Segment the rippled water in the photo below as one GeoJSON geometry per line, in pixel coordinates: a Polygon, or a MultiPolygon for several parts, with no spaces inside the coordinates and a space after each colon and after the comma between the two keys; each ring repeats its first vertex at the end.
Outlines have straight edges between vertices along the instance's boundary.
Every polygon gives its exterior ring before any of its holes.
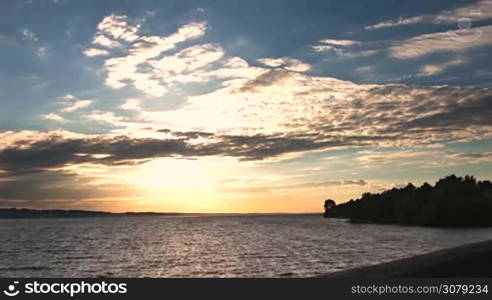
{"type": "Polygon", "coordinates": [[[359,225],[349,224],[342,220],[324,219],[317,215],[284,215],[280,216],[231,216],[187,217],[140,217],[63,219],[0,220],[0,277],[99,277],[258,277],[311,276],[364,265],[369,265],[439,249],[492,238],[492,229],[444,229],[383,225],[359,225]]]}

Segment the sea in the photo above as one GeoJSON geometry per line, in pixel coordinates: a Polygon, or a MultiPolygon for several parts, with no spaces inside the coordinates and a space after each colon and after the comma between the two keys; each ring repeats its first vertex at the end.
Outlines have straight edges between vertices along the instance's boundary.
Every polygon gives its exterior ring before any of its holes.
{"type": "Polygon", "coordinates": [[[318,215],[273,215],[187,216],[172,217],[156,216],[141,216],[41,219],[0,219],[0,277],[236,277],[309,277],[357,267],[371,265],[416,255],[440,249],[492,239],[492,228],[470,229],[452,229],[370,224],[352,224],[340,219],[325,219],[318,215]]]}

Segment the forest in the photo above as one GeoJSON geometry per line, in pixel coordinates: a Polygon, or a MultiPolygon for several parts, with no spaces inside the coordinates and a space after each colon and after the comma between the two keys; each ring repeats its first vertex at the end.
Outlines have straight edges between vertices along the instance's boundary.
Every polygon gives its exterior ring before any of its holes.
{"type": "Polygon", "coordinates": [[[335,206],[333,200],[325,200],[325,217],[347,218],[354,223],[377,223],[430,226],[449,227],[469,227],[492,226],[492,181],[478,181],[472,176],[458,177],[453,174],[437,181],[434,186],[427,183],[417,187],[410,183],[402,188],[393,188],[380,193],[364,193],[360,198],[336,205],[335,206]]]}

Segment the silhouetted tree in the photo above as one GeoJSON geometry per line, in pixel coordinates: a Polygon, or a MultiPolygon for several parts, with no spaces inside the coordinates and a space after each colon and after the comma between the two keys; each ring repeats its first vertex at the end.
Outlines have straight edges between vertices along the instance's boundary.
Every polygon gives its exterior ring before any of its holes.
{"type": "Polygon", "coordinates": [[[334,200],[330,199],[326,200],[325,199],[324,206],[325,211],[324,213],[324,217],[326,218],[331,216],[334,215],[334,211],[333,211],[336,206],[336,202],[334,200]]]}
{"type": "Polygon", "coordinates": [[[472,176],[459,177],[451,175],[437,181],[434,187],[425,182],[421,187],[416,187],[410,183],[403,188],[395,188],[379,193],[363,193],[361,198],[337,205],[329,210],[328,215],[325,211],[325,217],[335,217],[348,218],[353,222],[364,222],[387,223],[433,226],[492,226],[492,183],[488,181],[478,181],[472,176]]]}

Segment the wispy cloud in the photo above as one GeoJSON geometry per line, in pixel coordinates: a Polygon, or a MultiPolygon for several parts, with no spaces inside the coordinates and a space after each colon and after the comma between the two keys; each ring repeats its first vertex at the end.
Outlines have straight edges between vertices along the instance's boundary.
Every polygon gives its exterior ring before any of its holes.
{"type": "Polygon", "coordinates": [[[319,41],[320,44],[312,47],[315,52],[325,52],[352,46],[360,44],[360,42],[351,40],[343,40],[327,39],[323,39],[319,41]]]}
{"type": "Polygon", "coordinates": [[[436,52],[456,52],[492,44],[492,25],[488,25],[469,29],[465,29],[448,32],[440,32],[420,35],[411,39],[400,42],[390,48],[390,53],[393,57],[401,59],[409,59],[424,56],[436,52]]]}
{"type": "Polygon", "coordinates": [[[287,57],[283,57],[281,58],[266,58],[258,59],[258,63],[259,62],[266,66],[276,68],[282,68],[286,70],[298,72],[304,72],[308,71],[311,67],[310,65],[301,61],[300,60],[287,57]]]}
{"type": "Polygon", "coordinates": [[[492,152],[475,152],[471,151],[467,152],[461,152],[434,149],[430,150],[417,150],[383,151],[359,151],[355,159],[358,162],[366,166],[384,166],[388,165],[397,166],[405,166],[432,167],[441,167],[456,166],[478,164],[488,162],[492,162],[492,152]]]}
{"type": "Polygon", "coordinates": [[[419,23],[423,22],[426,18],[423,16],[414,16],[416,17],[403,18],[401,17],[397,19],[389,20],[378,23],[373,25],[365,26],[365,30],[374,30],[388,27],[392,27],[405,25],[419,23]]]}
{"type": "Polygon", "coordinates": [[[67,122],[67,120],[61,116],[57,114],[53,113],[49,113],[49,114],[42,115],[42,118],[46,120],[61,122],[67,122]]]}
{"type": "MultiPolygon", "coordinates": [[[[201,23],[193,23],[182,26],[178,31],[166,37],[138,35],[139,25],[129,25],[126,16],[111,16],[104,18],[98,26],[98,31],[94,39],[94,43],[109,48],[122,47],[122,43],[128,44],[127,54],[111,58],[106,60],[105,65],[108,74],[106,80],[106,84],[110,87],[117,89],[125,87],[130,81],[135,88],[154,96],[162,96],[167,90],[164,83],[159,79],[154,76],[167,65],[154,59],[161,54],[174,48],[180,43],[191,39],[195,39],[203,35],[205,31],[205,24],[201,23]],[[156,72],[142,70],[138,66],[146,63],[152,68],[157,68],[156,72]]],[[[202,54],[206,64],[206,57],[202,54]]],[[[192,56],[198,53],[189,53],[192,56]]],[[[193,49],[188,51],[193,52],[193,49]]]]}
{"type": "Polygon", "coordinates": [[[135,99],[131,98],[133,99],[127,99],[125,103],[121,106],[122,109],[129,110],[140,110],[140,101],[139,99],[135,99]]]}
{"type": "Polygon", "coordinates": [[[335,54],[337,58],[343,59],[347,59],[361,57],[365,57],[375,55],[379,53],[380,49],[367,48],[367,46],[361,42],[352,40],[341,40],[327,39],[323,39],[319,41],[320,44],[312,46],[312,48],[315,52],[322,53],[331,53],[335,54]]]}
{"type": "Polygon", "coordinates": [[[62,109],[62,112],[65,112],[70,113],[78,110],[82,108],[85,108],[91,105],[92,104],[92,100],[80,100],[68,105],[68,106],[62,109]]]}
{"type": "MultiPolygon", "coordinates": [[[[492,90],[486,89],[476,91],[449,87],[415,88],[398,85],[359,87],[352,85],[351,90],[358,89],[351,95],[345,93],[342,101],[325,101],[327,91],[314,91],[303,101],[296,97],[297,105],[287,102],[275,108],[270,105],[256,107],[254,111],[262,114],[272,120],[272,116],[283,116],[279,124],[283,128],[282,133],[266,133],[265,128],[252,134],[250,129],[237,135],[190,131],[179,132],[169,131],[163,132],[166,138],[132,138],[125,136],[103,135],[95,137],[85,136],[74,138],[67,138],[57,132],[47,136],[45,140],[30,141],[21,139],[0,151],[0,169],[11,170],[42,167],[56,167],[61,165],[81,163],[122,164],[159,157],[178,156],[188,157],[201,156],[229,156],[244,160],[261,160],[294,153],[327,149],[336,149],[341,147],[374,146],[386,147],[423,145],[454,141],[469,141],[475,139],[492,137],[492,124],[489,117],[491,112],[489,103],[492,96],[492,90]],[[316,94],[319,98],[319,103],[314,107],[306,104],[307,99],[313,100],[316,94]],[[301,107],[309,108],[303,112],[303,118],[297,117],[301,107]],[[105,158],[93,158],[99,154],[107,154],[105,158]],[[79,152],[90,156],[78,156],[79,152]],[[282,114],[276,113],[280,107],[282,114]],[[365,111],[362,116],[358,111],[365,111]],[[21,149],[14,145],[22,145],[21,149]]],[[[120,117],[108,112],[99,112],[91,115],[92,120],[124,123],[120,117]]],[[[248,116],[247,107],[236,107],[234,117],[239,119],[241,111],[248,116]]],[[[190,118],[184,118],[178,111],[177,115],[187,122],[190,118]]],[[[367,158],[372,161],[379,159],[373,156],[367,158]]],[[[221,117],[209,116],[211,121],[221,117]]],[[[9,141],[16,137],[9,134],[9,141]]],[[[269,124],[264,121],[261,125],[269,124]]]]}
{"type": "Polygon", "coordinates": [[[90,49],[85,49],[83,52],[83,54],[89,57],[100,56],[106,56],[110,54],[111,53],[107,50],[103,49],[92,48],[88,48],[90,49]]]}
{"type": "Polygon", "coordinates": [[[377,23],[377,24],[365,26],[365,30],[375,30],[384,28],[401,26],[420,23],[433,23],[438,24],[442,23],[449,24],[454,24],[458,23],[460,19],[465,19],[471,21],[479,21],[492,18],[492,1],[488,0],[483,0],[475,3],[454,9],[440,12],[436,14],[432,14],[409,17],[400,17],[396,19],[388,20],[377,23]]]}
{"type": "Polygon", "coordinates": [[[425,76],[433,76],[437,74],[439,74],[443,72],[447,69],[451,67],[464,64],[468,62],[468,60],[464,58],[458,58],[453,60],[442,63],[436,64],[428,64],[421,67],[421,74],[425,76]]]}

